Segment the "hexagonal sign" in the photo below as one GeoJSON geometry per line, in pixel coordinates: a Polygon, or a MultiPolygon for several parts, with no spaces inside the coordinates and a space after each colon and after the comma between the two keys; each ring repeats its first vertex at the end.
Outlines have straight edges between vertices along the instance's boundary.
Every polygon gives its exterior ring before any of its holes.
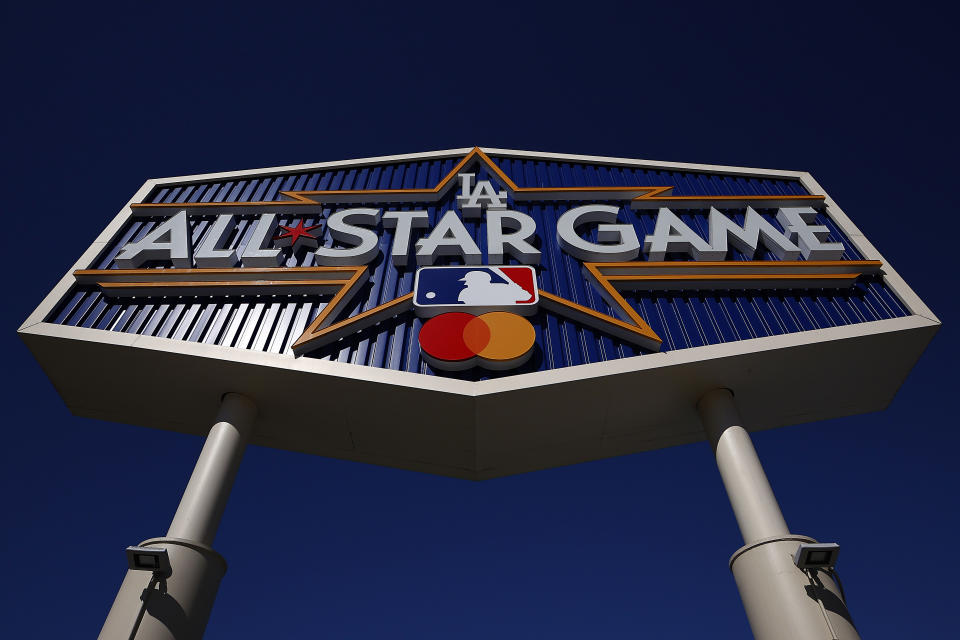
{"type": "Polygon", "coordinates": [[[938,326],[937,320],[808,173],[475,148],[147,181],[19,330],[75,414],[204,435],[222,393],[236,391],[253,397],[261,411],[252,443],[429,472],[478,479],[690,442],[704,438],[693,403],[712,386],[732,388],[749,427],[757,429],[878,409],[886,405],[938,326]]]}

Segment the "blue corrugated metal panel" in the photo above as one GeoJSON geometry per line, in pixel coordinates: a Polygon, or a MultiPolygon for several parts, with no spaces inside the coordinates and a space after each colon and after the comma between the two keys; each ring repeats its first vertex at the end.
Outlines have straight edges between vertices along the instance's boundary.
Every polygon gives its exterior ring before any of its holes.
{"type": "MultiPolygon", "coordinates": [[[[630,292],[625,297],[664,340],[664,351],[904,316],[908,312],[878,278],[867,278],[848,290],[684,292],[630,292]]],[[[51,315],[50,322],[279,353],[284,352],[325,306],[328,296],[252,296],[224,298],[173,297],[118,302],[106,298],[94,287],[78,287],[71,291],[51,315]]],[[[280,190],[418,188],[433,187],[459,160],[447,159],[163,187],[149,197],[151,202],[204,202],[274,200],[280,190]]],[[[557,162],[494,158],[500,167],[520,186],[674,186],[674,195],[793,195],[806,193],[800,182],[557,162]]],[[[447,375],[475,379],[597,362],[644,354],[642,350],[543,310],[532,318],[538,343],[533,359],[521,368],[504,374],[479,370],[447,375]]],[[[432,375],[432,370],[421,360],[417,340],[421,322],[410,311],[307,356],[432,375]]],[[[556,217],[579,202],[529,202],[510,205],[537,220],[542,257],[537,284],[545,290],[606,314],[614,314],[596,290],[582,278],[581,263],[561,250],[552,231],[556,217]]],[[[380,257],[370,265],[371,276],[348,315],[354,315],[412,291],[415,269],[397,269],[387,259],[393,238],[390,230],[382,231],[380,257]]],[[[157,219],[130,221],[90,267],[117,268],[112,261],[122,246],[147,234],[157,223],[157,219]]],[[[640,237],[652,232],[656,212],[631,210],[623,206],[619,218],[633,222],[640,237]]],[[[253,231],[252,217],[240,216],[228,246],[242,250],[253,231]]],[[[390,209],[426,209],[434,225],[445,210],[457,209],[453,192],[442,202],[426,206],[386,207],[390,209]]],[[[844,243],[846,260],[862,258],[827,216],[820,214],[819,221],[831,230],[831,240],[844,243]]],[[[706,210],[676,212],[693,228],[706,237],[706,210]]],[[[191,218],[192,240],[197,245],[209,230],[212,218],[191,218]]],[[[314,266],[313,253],[302,251],[288,256],[285,266],[314,266]]],[[[485,225],[467,219],[466,226],[479,246],[486,246],[485,225]]],[[[303,221],[309,225],[323,222],[337,205],[303,221]]],[[[743,211],[724,211],[741,224],[743,211]]],[[[774,256],[762,250],[754,259],[775,260],[774,256]]],[[[774,221],[775,210],[759,210],[766,219],[774,221]]],[[[731,251],[730,259],[746,259],[739,252],[731,251]]],[[[292,224],[297,218],[284,217],[280,224],[292,224]]],[[[480,168],[478,179],[488,179],[486,170],[480,168]]],[[[333,242],[324,229],[323,242],[333,242]]]]}

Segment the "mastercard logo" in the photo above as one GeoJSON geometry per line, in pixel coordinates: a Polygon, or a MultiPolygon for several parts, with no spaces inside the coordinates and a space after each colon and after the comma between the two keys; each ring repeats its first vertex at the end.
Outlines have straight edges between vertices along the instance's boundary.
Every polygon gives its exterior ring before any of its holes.
{"type": "Polygon", "coordinates": [[[535,330],[526,318],[512,313],[498,311],[476,315],[460,312],[443,313],[432,318],[423,325],[418,336],[422,352],[431,366],[447,370],[463,370],[478,365],[488,369],[500,370],[513,368],[526,362],[532,353],[535,340],[535,330]]]}

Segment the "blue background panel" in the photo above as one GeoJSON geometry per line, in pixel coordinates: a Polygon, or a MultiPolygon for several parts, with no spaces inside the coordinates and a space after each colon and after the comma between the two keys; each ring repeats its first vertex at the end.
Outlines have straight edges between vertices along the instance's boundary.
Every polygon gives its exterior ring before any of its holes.
{"type": "MultiPolygon", "coordinates": [[[[878,277],[868,277],[848,289],[752,291],[627,291],[625,297],[663,340],[662,351],[679,349],[906,316],[907,311],[878,277]]],[[[76,286],[48,319],[57,323],[279,353],[284,353],[329,301],[330,296],[298,296],[168,297],[131,300],[107,299],[93,286],[76,286]]],[[[162,187],[149,195],[147,202],[175,203],[276,200],[280,191],[431,188],[449,172],[459,159],[450,158],[162,187]]],[[[800,182],[576,163],[494,157],[494,161],[519,187],[604,186],[674,186],[674,195],[806,195],[800,182]]],[[[605,361],[650,353],[590,328],[542,310],[531,318],[538,336],[534,356],[523,367],[507,372],[490,372],[480,369],[443,375],[475,380],[605,361]]],[[[435,373],[420,356],[417,338],[422,322],[410,311],[305,356],[431,375],[435,373]]],[[[560,249],[555,234],[555,221],[564,211],[583,203],[571,201],[510,202],[510,206],[535,218],[542,263],[536,267],[539,288],[610,316],[615,313],[583,275],[581,263],[560,249]]],[[[370,265],[370,277],[343,318],[355,315],[413,291],[415,266],[396,267],[387,259],[393,239],[391,230],[382,229],[379,256],[370,265]]],[[[126,243],[145,237],[162,219],[141,218],[129,221],[90,268],[115,269],[114,257],[126,243]]],[[[640,238],[652,232],[657,211],[633,211],[624,202],[610,202],[621,207],[619,220],[632,222],[640,238]]],[[[320,215],[280,218],[280,224],[321,224],[318,237],[326,247],[334,243],[323,223],[333,211],[357,204],[325,207],[320,215]]],[[[457,210],[455,188],[440,203],[383,207],[387,210],[427,209],[432,227],[447,210],[457,210]]],[[[242,251],[253,232],[255,216],[239,216],[228,246],[242,251]]],[[[830,240],[845,244],[844,259],[855,260],[863,258],[824,213],[817,220],[831,229],[830,240]]],[[[707,237],[707,209],[675,211],[703,237],[707,237]]],[[[314,255],[308,250],[285,250],[284,266],[315,266],[314,255]]],[[[190,217],[194,247],[204,240],[214,217],[190,217]]],[[[486,244],[485,224],[467,219],[464,224],[482,250],[486,244]]],[[[775,209],[760,209],[760,213],[776,226],[775,209]]],[[[742,225],[743,209],[723,211],[742,225]]],[[[770,252],[761,249],[754,260],[777,260],[770,252]]],[[[492,179],[484,167],[477,167],[477,180],[492,179]]],[[[730,250],[728,260],[746,260],[739,251],[730,250]]],[[[456,258],[442,258],[437,264],[461,264],[456,258]]],[[[687,260],[687,256],[675,255],[667,259],[687,260]]],[[[163,263],[145,265],[164,269],[163,263]]],[[[380,208],[378,202],[363,203],[380,208]]]]}

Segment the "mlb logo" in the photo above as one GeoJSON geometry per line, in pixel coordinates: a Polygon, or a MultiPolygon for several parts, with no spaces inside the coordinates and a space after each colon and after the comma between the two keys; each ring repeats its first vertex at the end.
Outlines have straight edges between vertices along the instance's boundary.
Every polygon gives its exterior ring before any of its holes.
{"type": "Polygon", "coordinates": [[[536,312],[539,299],[534,268],[529,266],[452,266],[448,267],[423,267],[417,271],[414,288],[414,306],[418,316],[431,317],[444,313],[457,311],[478,314],[494,311],[506,311],[522,315],[531,315],[536,312]]]}

